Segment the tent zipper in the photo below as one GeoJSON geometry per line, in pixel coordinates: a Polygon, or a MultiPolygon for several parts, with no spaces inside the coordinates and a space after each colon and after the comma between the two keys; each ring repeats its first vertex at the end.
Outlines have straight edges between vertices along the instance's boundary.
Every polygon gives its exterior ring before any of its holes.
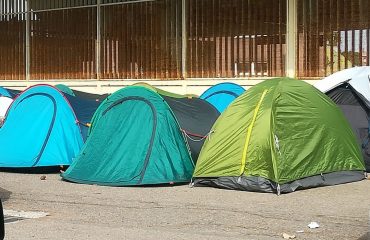
{"type": "Polygon", "coordinates": [[[252,131],[261,105],[263,100],[265,97],[268,91],[269,90],[264,90],[258,103],[254,111],[254,112],[251,124],[249,126],[247,131],[247,135],[246,140],[244,146],[243,153],[241,161],[240,176],[242,176],[245,170],[247,154],[252,131]]]}

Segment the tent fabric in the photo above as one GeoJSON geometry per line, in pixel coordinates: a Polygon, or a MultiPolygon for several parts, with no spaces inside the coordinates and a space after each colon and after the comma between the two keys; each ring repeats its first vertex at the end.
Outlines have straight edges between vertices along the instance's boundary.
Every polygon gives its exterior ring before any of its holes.
{"type": "Polygon", "coordinates": [[[76,96],[75,95],[72,89],[67,86],[67,85],[62,84],[58,84],[56,85],[55,86],[55,87],[64,93],[72,96],[76,96]]]}
{"type": "Polygon", "coordinates": [[[175,98],[193,98],[198,98],[198,96],[194,94],[187,94],[183,95],[170,92],[163,90],[159,88],[157,88],[147,83],[143,82],[138,82],[140,83],[136,83],[132,86],[140,86],[145,87],[157,93],[162,96],[165,96],[175,98]]]}
{"type": "Polygon", "coordinates": [[[205,100],[210,103],[221,113],[223,112],[232,101],[243,93],[244,93],[245,89],[241,86],[237,84],[233,83],[225,82],[227,83],[221,83],[213,86],[206,90],[200,97],[200,98],[205,100]]]}
{"type": "Polygon", "coordinates": [[[79,126],[76,122],[76,117],[71,107],[60,91],[53,87],[48,85],[36,85],[26,90],[16,98],[8,110],[4,124],[0,130],[0,151],[1,155],[0,162],[0,167],[6,168],[39,167],[69,165],[77,154],[82,146],[83,142],[79,126]]]}
{"type": "Polygon", "coordinates": [[[0,87],[0,98],[2,96],[6,97],[10,97],[11,99],[12,96],[8,90],[6,88],[0,87]]]}
{"type": "Polygon", "coordinates": [[[335,185],[339,183],[348,183],[360,180],[364,178],[364,174],[363,171],[339,171],[341,172],[323,173],[325,174],[316,175],[293,181],[292,182],[280,185],[272,181],[262,177],[257,176],[239,177],[226,177],[208,178],[196,179],[197,184],[208,185],[214,187],[219,187],[227,189],[236,190],[242,190],[249,191],[262,192],[275,193],[279,191],[281,193],[288,193],[293,192],[300,189],[304,189],[316,187],[329,186],[335,185]]]}
{"type": "Polygon", "coordinates": [[[81,131],[83,138],[84,141],[86,141],[88,134],[89,129],[89,125],[91,122],[94,114],[100,105],[100,102],[98,101],[88,99],[84,99],[80,97],[67,94],[65,94],[66,99],[67,99],[75,113],[77,118],[80,125],[81,131]]]}
{"type": "Polygon", "coordinates": [[[369,81],[370,75],[370,67],[357,67],[353,68],[347,69],[335,73],[327,77],[315,84],[317,88],[325,93],[339,106],[349,122],[357,138],[358,143],[361,148],[365,163],[367,172],[370,172],[370,125],[370,85],[369,81]]]}
{"type": "Polygon", "coordinates": [[[62,176],[66,180],[81,183],[116,186],[162,184],[190,181],[194,167],[185,142],[175,117],[166,102],[156,93],[144,87],[133,86],[122,89],[109,96],[100,106],[94,115],[88,139],[77,158],[62,176]]]}
{"type": "Polygon", "coordinates": [[[219,116],[221,114],[211,104],[206,101],[202,99],[196,98],[176,98],[168,96],[162,96],[167,103],[170,107],[179,123],[181,128],[184,132],[187,137],[187,141],[189,145],[193,161],[196,162],[202,147],[207,136],[210,133],[212,126],[219,116]]]}
{"type": "Polygon", "coordinates": [[[370,108],[367,107],[362,100],[352,88],[347,86],[340,86],[326,93],[340,108],[346,117],[350,124],[357,138],[358,144],[360,146],[365,163],[367,173],[370,172],[370,146],[369,142],[370,132],[369,126],[370,114],[370,108]]]}
{"type": "Polygon", "coordinates": [[[370,77],[370,66],[363,66],[361,67],[356,67],[343,70],[335,73],[325,78],[314,85],[316,88],[325,93],[336,88],[337,87],[344,84],[344,83],[348,83],[353,89],[357,94],[364,102],[367,107],[370,108],[370,85],[369,81],[370,77]]]}
{"type": "Polygon", "coordinates": [[[236,184],[231,184],[231,189],[271,192],[290,192],[298,189],[343,183],[350,181],[360,180],[364,178],[364,164],[362,156],[354,135],[349,124],[338,107],[324,94],[305,82],[296,80],[284,79],[267,80],[251,88],[233,102],[219,118],[212,128],[212,133],[205,143],[200,154],[193,177],[195,185],[209,182],[220,187],[226,187],[218,181],[229,179],[229,183],[236,179],[236,184]],[[352,173],[351,177],[337,178],[332,176],[341,172],[352,173]],[[324,182],[316,182],[314,176],[321,176],[324,182]],[[286,186],[296,183],[299,181],[304,183],[296,184],[297,188],[290,188],[286,186]],[[332,181],[324,181],[327,179],[336,179],[332,181]],[[251,181],[255,184],[246,184],[251,181]],[[264,184],[260,184],[262,178],[264,184]],[[256,181],[257,176],[260,180],[256,181]]]}
{"type": "Polygon", "coordinates": [[[97,94],[91,93],[75,90],[73,90],[66,85],[62,84],[58,84],[54,86],[64,93],[71,96],[75,96],[81,99],[94,101],[98,102],[102,102],[109,94],[97,94]]]}
{"type": "Polygon", "coordinates": [[[0,97],[0,118],[4,118],[9,107],[13,101],[13,99],[9,97],[1,96],[0,97]]]}
{"type": "Polygon", "coordinates": [[[13,99],[22,92],[19,90],[12,89],[6,88],[5,88],[8,92],[10,95],[9,97],[13,98],[13,99]]]}
{"type": "Polygon", "coordinates": [[[78,97],[82,99],[91,100],[96,101],[101,103],[103,101],[110,95],[108,94],[97,94],[91,93],[75,90],[73,90],[74,93],[76,97],[78,97]]]}
{"type": "Polygon", "coordinates": [[[10,97],[11,98],[15,98],[21,91],[13,89],[6,88],[2,87],[0,87],[0,96],[10,97]]]}

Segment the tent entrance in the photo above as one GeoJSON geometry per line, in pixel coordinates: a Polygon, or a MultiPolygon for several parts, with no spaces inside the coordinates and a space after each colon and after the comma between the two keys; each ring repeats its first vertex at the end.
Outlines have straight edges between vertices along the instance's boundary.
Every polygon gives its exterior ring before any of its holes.
{"type": "Polygon", "coordinates": [[[24,112],[24,125],[28,126],[31,124],[38,127],[38,135],[41,136],[45,132],[45,136],[41,137],[35,136],[23,136],[24,139],[28,138],[28,144],[32,144],[32,149],[39,149],[38,151],[33,153],[34,157],[33,156],[34,162],[31,167],[36,166],[40,160],[42,156],[47,144],[51,134],[55,122],[57,110],[57,106],[56,101],[50,94],[44,93],[35,93],[29,95],[20,101],[15,108],[19,107],[20,104],[25,105],[24,109],[33,111],[34,106],[36,101],[38,105],[43,106],[43,107],[40,113],[42,116],[39,121],[43,122],[31,122],[26,121],[27,117],[27,112],[24,112]],[[36,140],[41,139],[38,141],[36,140]]]}
{"type": "Polygon", "coordinates": [[[148,100],[142,97],[134,96],[130,96],[114,101],[102,114],[102,123],[108,123],[115,122],[116,127],[108,126],[95,127],[98,129],[103,129],[103,131],[107,130],[107,133],[99,133],[102,134],[106,134],[107,138],[112,138],[115,140],[112,144],[119,142],[124,149],[116,149],[122,153],[118,154],[120,159],[114,159],[120,162],[118,164],[127,165],[121,169],[136,169],[135,172],[125,173],[126,177],[126,181],[131,181],[134,179],[138,178],[137,185],[142,183],[151,155],[155,138],[157,125],[157,113],[154,105],[148,100]],[[133,142],[138,144],[136,145],[126,145],[125,142],[133,142]],[[115,136],[117,132],[120,132],[119,136],[115,136]],[[140,162],[136,161],[141,158],[140,162]],[[131,166],[137,166],[134,168],[131,166]]]}

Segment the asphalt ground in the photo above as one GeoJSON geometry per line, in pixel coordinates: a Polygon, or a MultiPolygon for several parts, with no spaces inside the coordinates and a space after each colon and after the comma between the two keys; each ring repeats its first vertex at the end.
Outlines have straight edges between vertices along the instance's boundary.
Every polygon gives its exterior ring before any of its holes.
{"type": "Polygon", "coordinates": [[[1,185],[0,194],[6,211],[46,212],[49,216],[31,219],[23,218],[5,224],[6,239],[144,239],[162,240],[167,239],[283,239],[283,233],[295,235],[297,239],[370,239],[370,181],[366,180],[359,182],[329,187],[316,188],[282,195],[225,190],[207,187],[195,187],[190,189],[188,185],[152,187],[110,187],[76,184],[62,181],[59,174],[46,174],[46,180],[40,180],[41,174],[1,173],[0,178],[1,185]],[[318,223],[320,227],[312,230],[306,226],[313,221],[318,223]]]}

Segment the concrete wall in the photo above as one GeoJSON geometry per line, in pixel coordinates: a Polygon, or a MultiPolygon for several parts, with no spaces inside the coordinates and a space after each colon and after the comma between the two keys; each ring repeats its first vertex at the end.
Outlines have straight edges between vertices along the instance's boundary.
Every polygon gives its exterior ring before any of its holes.
{"type": "MultiPolygon", "coordinates": [[[[174,80],[151,80],[111,80],[107,81],[101,80],[102,81],[92,80],[72,80],[37,81],[31,80],[33,81],[0,81],[0,86],[7,87],[13,89],[22,90],[33,85],[40,84],[48,84],[53,85],[60,84],[64,84],[73,89],[87,92],[103,94],[101,93],[111,93],[121,88],[141,82],[145,82],[161,89],[180,94],[193,94],[200,95],[211,86],[223,82],[233,82],[242,86],[247,89],[250,87],[263,81],[259,79],[200,79],[174,80]]],[[[304,80],[312,85],[318,80],[304,80]]]]}

